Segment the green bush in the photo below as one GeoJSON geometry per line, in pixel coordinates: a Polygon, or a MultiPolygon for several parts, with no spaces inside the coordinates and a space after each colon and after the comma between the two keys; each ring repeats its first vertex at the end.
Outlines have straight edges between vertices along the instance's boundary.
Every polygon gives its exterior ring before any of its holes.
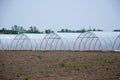
{"type": "Polygon", "coordinates": [[[42,59],[44,57],[40,55],[36,57],[40,58],[38,59],[42,59]]]}
{"type": "Polygon", "coordinates": [[[59,65],[59,66],[63,68],[64,66],[65,68],[65,63],[64,62],[60,62],[59,65]]]}

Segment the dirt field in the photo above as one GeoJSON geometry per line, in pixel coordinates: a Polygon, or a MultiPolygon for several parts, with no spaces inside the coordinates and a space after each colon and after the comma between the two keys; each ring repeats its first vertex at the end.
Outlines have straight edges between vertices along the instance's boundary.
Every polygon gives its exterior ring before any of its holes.
{"type": "Polygon", "coordinates": [[[0,80],[120,80],[120,53],[110,52],[69,52],[71,51],[63,52],[59,52],[61,51],[55,52],[44,52],[26,51],[3,51],[5,52],[0,52],[0,80]]]}

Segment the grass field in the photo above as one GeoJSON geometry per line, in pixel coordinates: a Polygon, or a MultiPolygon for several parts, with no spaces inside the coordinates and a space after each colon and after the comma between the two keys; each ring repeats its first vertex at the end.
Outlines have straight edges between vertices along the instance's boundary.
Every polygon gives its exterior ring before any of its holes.
{"type": "Polygon", "coordinates": [[[2,52],[1,50],[0,55],[0,80],[120,80],[120,53],[116,52],[93,52],[95,51],[89,52],[83,52],[59,51],[48,51],[44,52],[28,51],[6,51],[2,52]]]}

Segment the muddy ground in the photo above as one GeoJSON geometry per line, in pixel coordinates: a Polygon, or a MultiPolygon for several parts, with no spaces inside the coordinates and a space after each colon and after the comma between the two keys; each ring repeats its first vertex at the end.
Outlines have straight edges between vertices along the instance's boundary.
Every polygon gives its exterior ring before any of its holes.
{"type": "Polygon", "coordinates": [[[44,52],[34,51],[6,51],[2,52],[1,50],[0,55],[0,80],[120,80],[120,53],[116,52],[93,52],[95,51],[89,52],[77,52],[65,51],[67,52],[61,51],[54,51],[52,52],[48,51],[44,52]]]}

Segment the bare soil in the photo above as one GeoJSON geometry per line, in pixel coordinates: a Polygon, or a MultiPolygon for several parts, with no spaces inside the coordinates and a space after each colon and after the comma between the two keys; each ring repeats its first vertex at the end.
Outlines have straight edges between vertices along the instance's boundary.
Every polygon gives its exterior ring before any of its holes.
{"type": "Polygon", "coordinates": [[[0,80],[120,80],[120,53],[118,52],[94,52],[96,51],[88,52],[80,52],[62,51],[44,51],[46,52],[38,51],[0,51],[0,80]]]}

